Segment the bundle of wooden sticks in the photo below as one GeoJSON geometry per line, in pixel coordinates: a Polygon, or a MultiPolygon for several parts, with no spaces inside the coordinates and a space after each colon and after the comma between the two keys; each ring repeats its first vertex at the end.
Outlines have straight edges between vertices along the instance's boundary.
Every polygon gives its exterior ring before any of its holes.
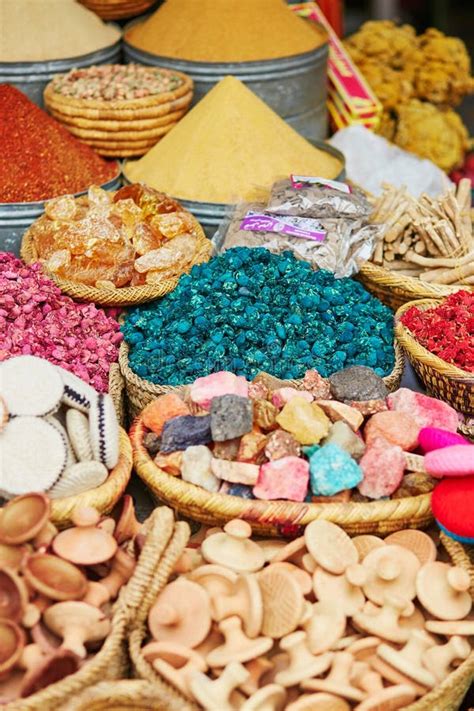
{"type": "Polygon", "coordinates": [[[395,270],[402,274],[421,278],[425,281],[440,284],[457,284],[470,285],[474,284],[474,240],[471,209],[471,180],[462,178],[456,192],[453,188],[440,198],[434,199],[423,193],[418,200],[409,195],[405,188],[396,188],[388,184],[383,185],[383,194],[375,200],[371,221],[375,223],[383,223],[385,227],[381,241],[377,244],[372,261],[390,270],[395,270]]]}

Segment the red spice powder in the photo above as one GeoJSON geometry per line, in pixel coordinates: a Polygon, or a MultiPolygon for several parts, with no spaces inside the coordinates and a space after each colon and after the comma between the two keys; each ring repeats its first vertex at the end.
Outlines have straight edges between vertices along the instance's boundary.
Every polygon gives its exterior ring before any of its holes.
{"type": "Polygon", "coordinates": [[[41,201],[69,193],[75,193],[87,190],[91,184],[102,184],[114,178],[119,170],[116,161],[105,161],[88,146],[82,143],[55,120],[34,104],[22,93],[11,85],[1,84],[0,89],[0,203],[41,201]]]}
{"type": "Polygon", "coordinates": [[[474,372],[474,292],[458,291],[445,299],[439,306],[422,311],[416,306],[412,307],[402,316],[401,321],[413,334],[417,341],[428,350],[442,359],[468,372],[474,372]]]}

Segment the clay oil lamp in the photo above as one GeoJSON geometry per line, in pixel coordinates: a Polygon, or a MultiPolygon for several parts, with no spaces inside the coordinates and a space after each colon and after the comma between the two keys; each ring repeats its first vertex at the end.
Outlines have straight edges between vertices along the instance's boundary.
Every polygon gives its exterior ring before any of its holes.
{"type": "Polygon", "coordinates": [[[52,654],[61,644],[61,640],[55,635],[40,621],[31,628],[30,632],[33,642],[39,646],[45,654],[52,654]]]}
{"type": "Polygon", "coordinates": [[[87,580],[83,573],[74,565],[68,561],[53,555],[42,553],[36,553],[28,558],[23,567],[23,574],[29,585],[42,595],[53,600],[61,601],[70,600],[79,600],[85,595],[87,588],[87,580]]]}
{"type": "Polygon", "coordinates": [[[110,560],[115,554],[117,550],[117,542],[113,536],[97,526],[100,520],[100,515],[94,508],[84,507],[75,510],[72,517],[74,527],[61,532],[54,539],[52,547],[55,554],[76,565],[95,565],[110,560]]]}
{"type": "Polygon", "coordinates": [[[21,670],[11,670],[7,675],[0,678],[0,706],[11,703],[20,697],[22,683],[24,674],[21,670]]]}
{"type": "Polygon", "coordinates": [[[76,654],[69,650],[65,649],[58,649],[54,653],[42,657],[35,666],[30,667],[28,671],[23,678],[22,682],[20,696],[24,698],[29,696],[52,684],[57,682],[69,675],[73,674],[79,669],[80,661],[76,654]]]}
{"type": "Polygon", "coordinates": [[[25,546],[17,546],[0,543],[0,569],[8,568],[13,571],[18,571],[28,554],[28,548],[25,546]]]}
{"type": "Polygon", "coordinates": [[[122,509],[115,528],[114,536],[118,543],[120,545],[126,541],[134,538],[142,531],[142,524],[139,523],[136,517],[134,505],[132,497],[126,494],[123,498],[122,509]]]}
{"type": "Polygon", "coordinates": [[[48,628],[63,640],[61,647],[72,652],[82,659],[87,656],[86,643],[102,641],[110,632],[111,626],[110,620],[106,617],[102,611],[84,602],[67,601],[57,603],[49,607],[43,615],[43,620],[48,628]]]}
{"type": "Polygon", "coordinates": [[[28,590],[23,581],[18,575],[9,569],[0,570],[0,619],[10,620],[14,622],[18,622],[22,619],[29,602],[28,590]]]}
{"type": "Polygon", "coordinates": [[[11,545],[18,545],[32,540],[40,534],[48,523],[50,512],[50,502],[47,496],[42,493],[31,493],[17,497],[6,504],[2,511],[0,518],[0,543],[11,545]]]}
{"type": "Polygon", "coordinates": [[[15,623],[9,620],[1,619],[0,622],[0,676],[4,674],[14,667],[20,658],[25,644],[25,635],[22,629],[15,623]]]}

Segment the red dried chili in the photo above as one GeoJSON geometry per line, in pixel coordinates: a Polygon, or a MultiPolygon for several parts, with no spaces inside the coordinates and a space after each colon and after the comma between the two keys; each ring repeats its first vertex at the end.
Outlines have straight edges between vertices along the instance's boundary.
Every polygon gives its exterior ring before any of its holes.
{"type": "Polygon", "coordinates": [[[455,365],[468,372],[474,372],[474,292],[458,291],[448,297],[437,307],[422,311],[416,306],[412,307],[402,316],[401,321],[413,334],[417,341],[429,351],[446,361],[455,365]]]}
{"type": "Polygon", "coordinates": [[[48,115],[14,87],[0,84],[0,203],[40,201],[69,193],[75,193],[87,190],[91,184],[102,184],[112,179],[119,172],[115,161],[105,161],[88,146],[82,143],[54,119],[48,115]]]}

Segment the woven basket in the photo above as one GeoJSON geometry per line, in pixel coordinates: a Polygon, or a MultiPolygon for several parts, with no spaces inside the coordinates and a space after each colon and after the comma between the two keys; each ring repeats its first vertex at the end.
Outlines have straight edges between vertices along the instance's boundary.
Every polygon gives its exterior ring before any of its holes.
{"type": "Polygon", "coordinates": [[[446,297],[460,289],[470,290],[474,287],[459,285],[437,285],[412,277],[394,272],[366,261],[361,267],[356,278],[375,296],[386,305],[395,310],[407,302],[417,299],[438,299],[446,297]]]}
{"type": "Polygon", "coordinates": [[[114,2],[109,2],[102,0],[80,0],[81,4],[93,11],[104,20],[115,20],[131,18],[143,13],[150,9],[157,0],[114,0],[114,2]]]}
{"type": "MultiPolygon", "coordinates": [[[[136,375],[129,366],[129,346],[123,341],[119,350],[119,367],[125,382],[127,409],[131,421],[139,415],[149,402],[163,394],[171,392],[182,393],[186,386],[156,385],[136,375]]],[[[403,373],[404,361],[402,349],[395,342],[395,363],[394,368],[390,374],[383,379],[389,391],[394,391],[399,387],[403,373]]],[[[302,380],[281,380],[268,374],[262,374],[259,378],[263,378],[271,389],[276,389],[280,387],[294,387],[302,390],[302,380]]]]}
{"type": "MultiPolygon", "coordinates": [[[[308,523],[317,519],[330,520],[344,528],[348,533],[355,534],[370,533],[385,534],[405,528],[425,528],[432,520],[430,503],[432,495],[426,494],[412,497],[363,503],[306,503],[249,499],[217,493],[211,493],[204,489],[165,472],[156,466],[143,444],[145,429],[140,416],[134,422],[130,431],[135,471],[158,501],[166,503],[184,517],[212,526],[221,526],[233,518],[241,518],[249,522],[255,534],[270,536],[295,535],[308,523]]],[[[410,464],[411,459],[407,458],[408,469],[414,469],[410,464]]]]}
{"type": "Polygon", "coordinates": [[[100,486],[75,496],[54,499],[50,502],[52,506],[51,521],[61,529],[72,525],[71,519],[74,509],[78,506],[91,506],[95,508],[102,514],[108,514],[123,495],[130,479],[132,468],[132,451],[130,441],[125,431],[120,428],[120,447],[119,460],[116,466],[110,473],[106,481],[100,486]]]}
{"type": "Polygon", "coordinates": [[[157,696],[157,689],[155,684],[137,679],[128,679],[126,680],[101,682],[88,688],[76,697],[65,704],[59,711],[168,711],[167,700],[157,696]]]}
{"type": "MultiPolygon", "coordinates": [[[[48,276],[55,282],[62,292],[78,301],[93,302],[98,305],[121,307],[139,304],[157,299],[172,291],[179,281],[179,277],[164,280],[159,283],[141,286],[125,287],[114,289],[100,289],[72,281],[59,278],[52,273],[47,272],[48,276]]],[[[186,272],[190,271],[193,265],[208,261],[211,255],[212,245],[205,235],[203,229],[196,220],[196,227],[198,246],[195,257],[190,265],[186,268],[186,272]]],[[[23,236],[21,247],[21,257],[27,264],[38,261],[39,257],[29,230],[23,236]]]]}
{"type": "MultiPolygon", "coordinates": [[[[159,566],[159,573],[149,580],[147,595],[142,599],[142,604],[129,638],[129,651],[134,673],[149,684],[153,684],[155,688],[155,705],[148,707],[152,709],[171,711],[197,711],[201,708],[184,697],[164,680],[144,657],[141,650],[147,634],[146,622],[149,611],[159,593],[167,581],[163,579],[164,566],[159,566]]],[[[474,674],[474,652],[444,681],[423,697],[406,707],[404,711],[457,711],[472,681],[474,674]]],[[[458,543],[441,534],[440,538],[453,563],[469,571],[471,579],[471,594],[474,598],[474,576],[473,567],[466,549],[458,543]]],[[[170,558],[175,561],[179,555],[179,546],[183,549],[187,540],[183,538],[170,558]]],[[[142,688],[147,694],[149,687],[137,687],[135,692],[138,696],[142,688]]],[[[126,698],[127,703],[133,704],[133,698],[126,698]]],[[[81,711],[86,711],[86,707],[80,707],[81,711]]],[[[122,708],[135,708],[131,705],[122,708]]],[[[133,694],[131,686],[128,693],[133,694]]],[[[119,696],[119,702],[124,697],[119,696]]],[[[105,707],[90,707],[100,709],[105,707]]],[[[110,701],[115,700],[112,695],[110,701]]],[[[143,707],[137,704],[136,708],[143,707]]],[[[171,565],[167,568],[172,569],[171,565]]]]}
{"type": "Polygon", "coordinates": [[[447,402],[459,411],[468,415],[474,415],[474,374],[463,370],[443,360],[429,351],[420,344],[412,334],[401,322],[402,315],[410,308],[414,306],[423,311],[439,305],[442,301],[425,299],[418,301],[409,302],[398,309],[395,319],[395,333],[398,341],[403,348],[415,370],[429,393],[442,400],[447,402]]]}

